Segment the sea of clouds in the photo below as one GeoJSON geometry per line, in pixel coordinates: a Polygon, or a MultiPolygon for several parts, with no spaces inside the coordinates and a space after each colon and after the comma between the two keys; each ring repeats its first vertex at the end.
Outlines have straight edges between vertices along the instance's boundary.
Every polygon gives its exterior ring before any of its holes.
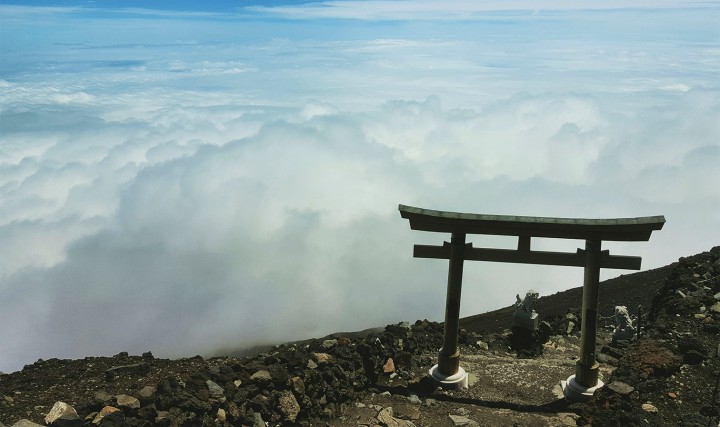
{"type": "MultiPolygon", "coordinates": [[[[0,370],[13,371],[37,359],[151,351],[160,356],[180,356],[304,338],[422,318],[443,320],[447,262],[412,259],[413,243],[439,244],[450,237],[411,231],[396,209],[399,203],[436,209],[496,214],[578,217],[622,217],[665,215],[668,223],[647,242],[605,245],[612,253],[643,256],[643,268],[655,268],[720,244],[720,84],[720,47],[705,15],[718,10],[648,11],[647,33],[633,27],[623,36],[611,30],[637,18],[638,11],[502,15],[459,21],[396,22],[312,20],[302,8],[302,19],[271,18],[247,20],[143,11],[91,11],[1,6],[3,35],[0,99],[0,370]]],[[[581,269],[472,262],[466,266],[462,313],[468,315],[509,305],[530,287],[545,295],[582,284],[581,269]]],[[[584,242],[536,241],[532,249],[574,250],[584,242]]],[[[475,246],[514,247],[514,240],[474,236],[475,246]]],[[[607,278],[624,272],[611,270],[602,274],[607,278]]]]}

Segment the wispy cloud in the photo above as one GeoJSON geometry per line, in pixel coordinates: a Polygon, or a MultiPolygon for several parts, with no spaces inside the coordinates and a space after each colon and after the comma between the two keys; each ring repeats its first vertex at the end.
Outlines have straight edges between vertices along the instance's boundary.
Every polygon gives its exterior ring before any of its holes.
{"type": "Polygon", "coordinates": [[[679,8],[692,7],[710,7],[717,8],[717,4],[676,1],[657,2],[653,1],[630,1],[620,0],[601,2],[560,0],[536,1],[521,0],[501,1],[481,1],[463,0],[449,3],[437,0],[362,0],[343,0],[341,1],[324,1],[310,2],[298,5],[260,6],[249,6],[247,10],[279,16],[292,19],[334,19],[379,20],[474,20],[479,18],[492,19],[491,13],[508,13],[534,15],[542,11],[637,9],[679,8]]]}

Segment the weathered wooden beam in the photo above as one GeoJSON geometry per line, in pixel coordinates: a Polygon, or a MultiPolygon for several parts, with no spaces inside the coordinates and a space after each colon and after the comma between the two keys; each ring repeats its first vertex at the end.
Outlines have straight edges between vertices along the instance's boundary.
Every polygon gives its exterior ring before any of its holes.
{"type": "Polygon", "coordinates": [[[665,222],[664,216],[602,219],[537,217],[476,214],[432,210],[402,205],[398,205],[401,216],[409,220],[411,229],[416,230],[436,232],[516,236],[558,238],[584,240],[617,241],[648,241],[653,230],[660,230],[665,222]]]}
{"type": "MultiPolygon", "coordinates": [[[[521,250],[478,248],[472,248],[469,242],[464,253],[465,260],[495,262],[518,263],[564,266],[584,267],[586,256],[584,250],[578,249],[576,253],[521,250]]],[[[601,268],[640,270],[641,266],[641,257],[614,255],[610,255],[608,251],[602,251],[600,258],[600,264],[601,268]]],[[[448,243],[443,246],[421,245],[414,245],[414,258],[450,259],[450,248],[448,243]]]]}

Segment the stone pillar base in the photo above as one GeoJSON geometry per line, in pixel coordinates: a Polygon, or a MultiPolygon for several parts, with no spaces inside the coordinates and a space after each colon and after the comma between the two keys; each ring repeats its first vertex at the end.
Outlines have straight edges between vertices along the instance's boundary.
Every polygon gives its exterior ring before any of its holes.
{"type": "Polygon", "coordinates": [[[468,375],[462,367],[459,367],[456,374],[448,376],[443,374],[438,371],[438,365],[434,365],[429,371],[429,375],[438,385],[444,389],[464,389],[468,388],[468,375]]]}
{"type": "Polygon", "coordinates": [[[593,387],[586,387],[576,382],[575,375],[571,375],[566,381],[561,381],[561,386],[566,399],[576,402],[586,402],[592,399],[595,391],[604,386],[604,383],[600,380],[597,381],[597,385],[593,387]]]}

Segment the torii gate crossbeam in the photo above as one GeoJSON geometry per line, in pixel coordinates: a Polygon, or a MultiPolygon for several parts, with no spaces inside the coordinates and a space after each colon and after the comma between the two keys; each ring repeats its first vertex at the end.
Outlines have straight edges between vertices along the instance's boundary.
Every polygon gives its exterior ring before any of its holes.
{"type": "Polygon", "coordinates": [[[459,365],[459,353],[457,344],[463,264],[466,260],[571,266],[584,267],[581,344],[580,357],[576,366],[576,373],[568,379],[565,393],[569,398],[580,400],[590,397],[603,384],[598,378],[598,364],[595,358],[598,297],[600,268],[640,270],[641,257],[609,255],[609,251],[601,251],[602,241],[648,241],[653,230],[661,230],[666,220],[663,216],[607,219],[561,218],[490,215],[439,211],[400,205],[399,210],[402,217],[408,219],[412,230],[451,233],[451,241],[440,246],[414,245],[414,257],[425,258],[448,259],[449,265],[443,348],[439,351],[438,362],[430,371],[430,375],[444,387],[467,387],[467,375],[459,365]],[[574,253],[538,251],[531,251],[531,239],[534,237],[585,240],[585,249],[579,249],[574,253]],[[518,236],[518,249],[473,248],[471,243],[465,243],[467,234],[518,236]]]}

